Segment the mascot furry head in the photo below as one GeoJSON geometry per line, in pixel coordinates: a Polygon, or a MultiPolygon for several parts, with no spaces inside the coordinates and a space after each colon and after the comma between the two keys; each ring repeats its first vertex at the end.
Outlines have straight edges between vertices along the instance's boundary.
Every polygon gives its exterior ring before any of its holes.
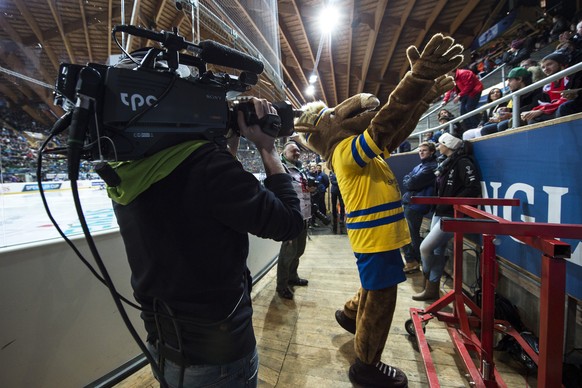
{"type": "Polygon", "coordinates": [[[421,54],[414,45],[407,49],[407,56],[411,65],[411,69],[400,82],[390,96],[387,103],[377,111],[380,104],[379,100],[371,94],[361,93],[348,98],[334,108],[329,108],[321,101],[308,104],[303,107],[303,112],[295,124],[296,131],[303,133],[302,143],[325,158],[332,168],[334,147],[342,140],[363,133],[367,128],[373,139],[381,149],[385,149],[390,152],[396,149],[410,134],[415,127],[420,117],[434,99],[454,87],[454,79],[448,73],[459,66],[463,62],[462,46],[454,43],[452,38],[437,34],[430,39],[421,54]]]}

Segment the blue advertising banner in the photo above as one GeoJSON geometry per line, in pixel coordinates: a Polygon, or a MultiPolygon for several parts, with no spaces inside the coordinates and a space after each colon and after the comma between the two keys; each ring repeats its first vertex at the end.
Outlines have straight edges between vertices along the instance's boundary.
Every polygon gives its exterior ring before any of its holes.
{"type": "MultiPolygon", "coordinates": [[[[580,151],[582,144],[582,134],[580,119],[530,130],[508,130],[501,136],[474,142],[474,153],[482,174],[483,196],[491,198],[517,198],[521,200],[521,207],[486,207],[485,211],[511,221],[571,224],[582,224],[582,155],[580,151]]],[[[508,236],[500,236],[501,245],[496,247],[497,254],[539,277],[541,272],[541,252],[529,247],[508,236]]],[[[572,247],[572,257],[567,262],[567,293],[582,300],[582,241],[562,239],[572,247]]]]}
{"type": "Polygon", "coordinates": [[[516,18],[516,12],[512,10],[507,16],[497,23],[490,28],[482,34],[472,43],[471,48],[472,50],[476,50],[492,40],[499,36],[505,31],[512,25],[516,18]]]}
{"type": "MultiPolygon", "coordinates": [[[[473,141],[475,157],[482,175],[482,196],[488,198],[518,198],[521,202],[520,207],[485,207],[485,211],[511,221],[571,224],[582,224],[582,122],[581,119],[528,130],[508,130],[497,136],[473,141]]],[[[508,236],[498,236],[501,244],[495,248],[498,255],[537,276],[541,277],[541,252],[522,243],[508,236]]],[[[571,245],[572,257],[567,260],[566,277],[566,292],[577,299],[582,299],[582,244],[581,240],[561,239],[571,245]]],[[[410,172],[420,161],[417,151],[403,154],[395,155],[387,160],[400,183],[403,176],[410,172]]]]}

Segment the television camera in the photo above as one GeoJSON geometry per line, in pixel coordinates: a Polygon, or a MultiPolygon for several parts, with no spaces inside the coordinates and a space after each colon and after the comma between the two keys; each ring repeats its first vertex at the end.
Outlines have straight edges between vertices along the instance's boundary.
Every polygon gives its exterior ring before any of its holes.
{"type": "Polygon", "coordinates": [[[90,63],[85,66],[67,63],[61,64],[56,82],[54,102],[66,110],[70,121],[67,152],[71,163],[77,163],[81,160],[120,161],[141,159],[168,147],[190,139],[206,139],[223,145],[230,130],[237,132],[237,111],[243,111],[247,124],[259,124],[264,131],[272,136],[289,136],[293,131],[294,111],[288,102],[273,102],[278,114],[258,120],[252,104],[234,98],[255,86],[264,67],[261,61],[247,54],[209,40],[194,44],[183,39],[175,29],[171,32],[157,32],[130,25],[118,25],[112,31],[113,39],[118,31],[160,43],[161,48],[144,48],[130,54],[116,65],[112,66],[90,63]],[[242,70],[238,76],[222,73],[214,73],[206,68],[207,63],[242,70]],[[178,53],[185,50],[194,54],[178,53]]]}

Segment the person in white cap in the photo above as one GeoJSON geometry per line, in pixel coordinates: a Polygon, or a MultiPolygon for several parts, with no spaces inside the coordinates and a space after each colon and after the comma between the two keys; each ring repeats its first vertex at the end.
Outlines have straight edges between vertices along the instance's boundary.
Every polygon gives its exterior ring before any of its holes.
{"type": "MultiPolygon", "coordinates": [[[[479,177],[472,154],[472,144],[446,133],[439,137],[437,149],[444,158],[435,171],[436,179],[436,192],[439,197],[477,197],[481,194],[479,177]]],[[[419,293],[412,296],[413,300],[438,300],[440,279],[444,271],[446,260],[444,254],[448,241],[453,237],[453,232],[445,232],[440,229],[440,221],[442,217],[454,217],[453,207],[449,205],[437,205],[432,218],[430,231],[421,244],[420,249],[423,273],[425,277],[424,289],[419,293]]]]}

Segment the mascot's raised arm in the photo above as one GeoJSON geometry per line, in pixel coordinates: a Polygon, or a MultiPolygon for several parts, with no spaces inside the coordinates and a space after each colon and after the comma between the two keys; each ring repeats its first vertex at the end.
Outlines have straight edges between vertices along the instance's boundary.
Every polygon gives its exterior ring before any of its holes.
{"type": "Polygon", "coordinates": [[[419,119],[434,99],[454,86],[453,78],[445,75],[461,65],[463,46],[454,43],[452,38],[437,34],[430,39],[421,54],[414,45],[406,49],[411,68],[390,95],[387,103],[378,110],[379,100],[372,95],[363,93],[350,97],[334,108],[328,108],[321,101],[308,104],[295,124],[296,132],[302,132],[305,145],[324,157],[336,175],[346,208],[346,226],[350,243],[356,257],[361,286],[356,295],[345,303],[344,307],[336,312],[336,319],[343,328],[354,334],[356,359],[349,372],[350,378],[358,384],[385,387],[407,387],[407,378],[404,372],[380,361],[391,324],[396,302],[398,283],[404,281],[403,262],[399,249],[410,242],[408,228],[405,220],[397,181],[385,160],[413,131],[419,119]]]}

